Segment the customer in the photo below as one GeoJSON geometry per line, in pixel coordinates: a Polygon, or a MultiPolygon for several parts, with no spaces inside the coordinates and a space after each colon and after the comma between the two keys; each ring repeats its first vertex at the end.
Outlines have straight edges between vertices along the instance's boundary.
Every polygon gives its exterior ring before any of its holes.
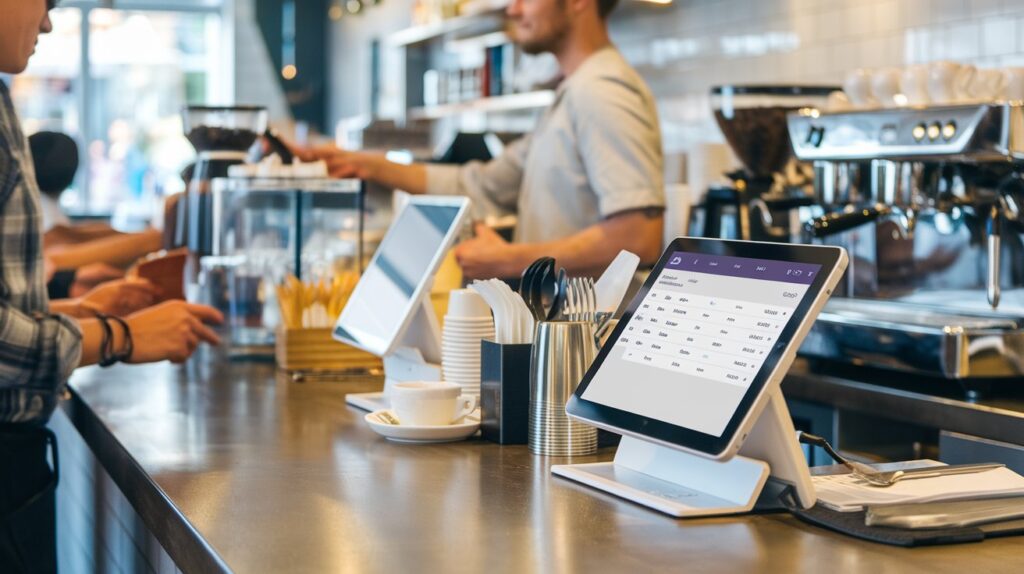
{"type": "Polygon", "coordinates": [[[618,0],[512,0],[507,9],[514,41],[527,53],[553,52],[565,78],[556,93],[556,99],[532,134],[509,145],[501,156],[487,163],[473,162],[461,167],[433,165],[397,165],[380,155],[321,148],[304,154],[307,159],[319,157],[327,160],[333,176],[363,178],[414,193],[463,194],[473,199],[477,216],[519,213],[514,245],[504,242],[494,231],[478,224],[475,238],[458,246],[456,256],[468,277],[515,277],[535,258],[551,255],[574,274],[597,274],[623,249],[631,250],[650,263],[660,256],[664,206],[661,140],[654,100],[645,83],[613,46],[608,36],[607,19],[618,0]]]}
{"type": "Polygon", "coordinates": [[[29,145],[40,194],[44,255],[63,252],[63,260],[81,250],[81,246],[93,240],[114,236],[124,236],[127,240],[116,245],[100,244],[102,261],[57,269],[58,263],[47,259],[47,289],[50,298],[80,297],[102,283],[122,278],[125,274],[123,269],[107,264],[107,260],[119,261],[129,257],[133,260],[153,250],[152,240],[148,244],[144,237],[121,234],[108,225],[95,223],[73,225],[60,206],[60,197],[73,182],[79,166],[78,148],[74,140],[64,133],[43,131],[29,136],[29,145]]]}
{"type": "MultiPolygon", "coordinates": [[[[116,361],[139,363],[169,359],[183,362],[202,340],[216,345],[218,338],[202,321],[219,322],[222,316],[213,308],[174,301],[131,314],[122,321],[104,318],[75,318],[50,313],[43,277],[38,189],[27,143],[15,115],[7,86],[0,82],[0,262],[0,385],[0,572],[43,572],[56,570],[53,484],[56,480],[46,458],[55,445],[45,424],[54,409],[68,377],[76,366],[116,361]]],[[[15,74],[24,71],[39,34],[52,31],[48,13],[54,0],[0,0],[0,73],[15,74]]]]}
{"type": "Polygon", "coordinates": [[[75,141],[65,134],[45,131],[31,135],[29,142],[40,192],[45,253],[48,260],[59,269],[78,269],[88,266],[94,266],[87,271],[94,270],[99,265],[119,267],[126,267],[141,257],[162,248],[162,235],[159,231],[151,230],[128,234],[119,232],[106,224],[94,223],[73,225],[60,208],[59,198],[72,183],[79,164],[79,155],[75,141]]]}

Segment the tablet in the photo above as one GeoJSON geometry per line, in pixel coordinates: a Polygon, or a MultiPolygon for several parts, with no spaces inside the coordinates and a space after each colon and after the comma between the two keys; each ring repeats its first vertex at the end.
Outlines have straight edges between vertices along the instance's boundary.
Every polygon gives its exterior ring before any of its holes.
{"type": "Polygon", "coordinates": [[[725,459],[734,456],[773,391],[777,389],[805,335],[846,269],[847,253],[839,247],[680,238],[673,241],[621,319],[567,405],[568,415],[609,430],[649,440],[710,458],[725,459]]]}
{"type": "MultiPolygon", "coordinates": [[[[382,357],[392,352],[399,344],[416,315],[423,306],[434,276],[444,257],[454,243],[468,216],[469,200],[463,197],[445,196],[413,196],[397,215],[363,274],[336,323],[333,334],[335,339],[382,357]]],[[[441,357],[426,357],[437,362],[441,357]]]]}

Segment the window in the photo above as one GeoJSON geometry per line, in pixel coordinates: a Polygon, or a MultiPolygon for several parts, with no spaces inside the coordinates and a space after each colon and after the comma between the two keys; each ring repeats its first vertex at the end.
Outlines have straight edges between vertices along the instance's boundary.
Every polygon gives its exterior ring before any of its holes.
{"type": "Polygon", "coordinates": [[[183,189],[179,173],[194,157],[194,151],[183,135],[180,109],[189,104],[231,102],[231,34],[225,34],[219,0],[180,0],[113,2],[113,8],[98,7],[100,3],[68,1],[52,12],[53,33],[43,36],[26,72],[14,78],[11,91],[28,134],[41,130],[64,131],[79,140],[81,167],[75,186],[60,199],[65,208],[72,213],[112,215],[116,225],[132,229],[153,218],[166,195],[183,189]]]}

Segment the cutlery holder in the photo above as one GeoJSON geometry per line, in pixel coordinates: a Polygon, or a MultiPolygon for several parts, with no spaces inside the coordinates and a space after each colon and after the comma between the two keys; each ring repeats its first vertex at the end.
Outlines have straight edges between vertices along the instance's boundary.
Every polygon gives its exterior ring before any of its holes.
{"type": "Polygon", "coordinates": [[[532,344],[500,344],[484,339],[481,344],[481,430],[483,438],[499,444],[527,444],[530,394],[530,372],[532,344]]]}
{"type": "Polygon", "coordinates": [[[598,429],[569,418],[565,412],[565,406],[594,359],[597,351],[594,339],[592,324],[588,322],[559,321],[538,323],[530,366],[530,385],[528,443],[531,453],[546,456],[583,456],[595,453],[598,447],[598,429]]]}

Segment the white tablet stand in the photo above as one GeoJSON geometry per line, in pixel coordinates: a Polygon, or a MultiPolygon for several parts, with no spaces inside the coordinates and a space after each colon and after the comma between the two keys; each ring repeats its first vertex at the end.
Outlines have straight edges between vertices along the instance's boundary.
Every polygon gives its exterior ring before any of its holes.
{"type": "Polygon", "coordinates": [[[350,393],[345,397],[348,404],[370,412],[390,408],[388,395],[392,386],[398,382],[407,381],[435,381],[442,380],[440,361],[441,357],[441,344],[439,324],[430,299],[430,289],[425,289],[425,293],[409,325],[399,337],[398,342],[393,350],[382,358],[384,364],[385,384],[383,392],[363,393],[350,393]]]}
{"type": "MultiPolygon", "coordinates": [[[[554,474],[574,480],[676,517],[691,517],[735,514],[748,512],[755,508],[771,474],[775,491],[780,491],[777,481],[793,486],[796,503],[808,509],[816,501],[807,466],[781,392],[776,389],[771,395],[763,411],[736,456],[726,461],[717,461],[630,436],[623,436],[613,462],[551,466],[554,474]]],[[[765,507],[773,502],[766,496],[765,507]]]]}

